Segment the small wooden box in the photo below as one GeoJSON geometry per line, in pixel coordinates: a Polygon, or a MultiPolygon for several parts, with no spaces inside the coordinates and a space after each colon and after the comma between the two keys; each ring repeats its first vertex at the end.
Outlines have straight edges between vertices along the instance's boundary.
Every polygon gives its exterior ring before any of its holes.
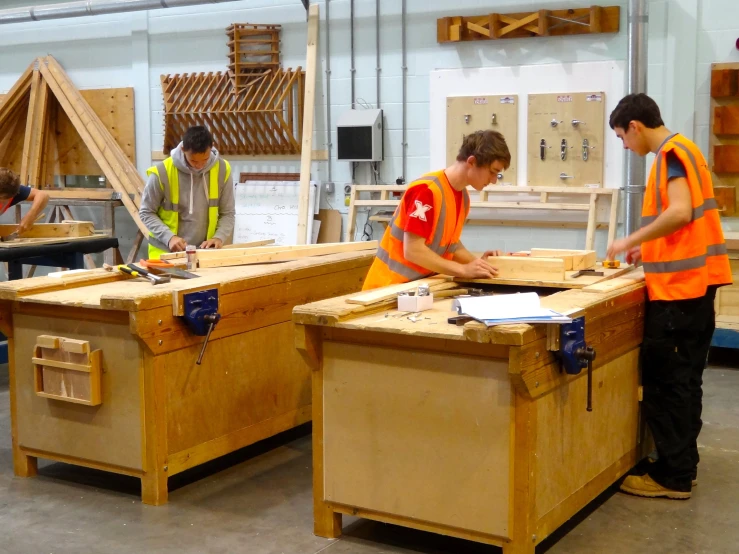
{"type": "Polygon", "coordinates": [[[102,350],[90,351],[90,342],[40,334],[37,338],[33,359],[35,392],[37,396],[57,400],[97,407],[102,401],[101,384],[102,360],[102,350]]]}

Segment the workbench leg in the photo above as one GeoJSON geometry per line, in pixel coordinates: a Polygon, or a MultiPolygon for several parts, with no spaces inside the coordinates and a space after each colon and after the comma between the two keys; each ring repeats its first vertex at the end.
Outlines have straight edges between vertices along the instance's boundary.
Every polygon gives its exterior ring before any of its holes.
{"type": "Polygon", "coordinates": [[[13,444],[13,456],[14,472],[16,476],[26,478],[37,476],[38,470],[37,457],[29,456],[22,452],[20,448],[13,444]]]}
{"type": "Polygon", "coordinates": [[[312,370],[312,415],[313,419],[312,428],[313,478],[314,534],[326,538],[338,538],[342,531],[342,514],[334,512],[324,501],[324,469],[323,464],[324,448],[323,425],[323,373],[322,340],[320,328],[313,326],[295,325],[295,346],[312,370]]]}
{"type": "Polygon", "coordinates": [[[535,554],[535,546],[532,542],[518,543],[513,542],[511,543],[507,543],[502,546],[503,554],[535,554]]]}
{"type": "Polygon", "coordinates": [[[157,506],[168,503],[168,476],[166,472],[162,471],[160,472],[148,472],[141,478],[142,494],[142,503],[157,506]]]}
{"type": "Polygon", "coordinates": [[[342,533],[342,514],[334,512],[322,502],[314,502],[314,535],[331,539],[340,537],[342,533]]]}

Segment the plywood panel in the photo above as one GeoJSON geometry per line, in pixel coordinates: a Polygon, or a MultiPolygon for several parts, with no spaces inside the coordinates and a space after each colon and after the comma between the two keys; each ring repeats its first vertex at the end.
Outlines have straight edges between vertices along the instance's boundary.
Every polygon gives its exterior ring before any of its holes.
{"type": "MultiPolygon", "coordinates": [[[[732,63],[712,64],[711,68],[712,82],[712,95],[710,99],[710,108],[712,115],[724,109],[733,107],[734,111],[739,105],[739,96],[736,96],[737,78],[739,71],[739,63],[732,63]]],[[[739,185],[739,172],[732,173],[726,173],[716,170],[715,165],[724,163],[716,155],[716,148],[725,145],[739,148],[739,136],[726,134],[726,128],[722,128],[725,122],[719,122],[719,129],[716,128],[717,124],[716,118],[712,117],[710,121],[709,148],[707,155],[709,167],[712,172],[712,178],[714,187],[722,186],[736,189],[739,185]]],[[[739,210],[739,194],[734,194],[735,205],[733,210],[727,210],[721,213],[727,216],[739,210]]],[[[739,166],[734,170],[739,171],[739,166]]]]}
{"type": "MultiPolygon", "coordinates": [[[[83,90],[79,92],[89,104],[115,139],[127,157],[135,164],[134,94],[133,88],[122,88],[120,89],[83,90]]],[[[72,125],[69,119],[63,110],[57,110],[57,145],[59,156],[56,162],[59,175],[98,175],[102,173],[97,163],[72,125]]]]}
{"type": "Polygon", "coordinates": [[[587,380],[585,375],[571,382],[568,387],[561,387],[537,400],[537,446],[536,505],[537,517],[541,518],[637,446],[639,427],[639,404],[637,394],[639,379],[638,363],[639,349],[635,349],[595,370],[593,376],[593,412],[586,412],[587,380]]]}
{"type": "Polygon", "coordinates": [[[528,169],[528,186],[603,186],[603,176],[605,108],[605,92],[600,92],[586,93],[535,94],[528,96],[528,127],[527,151],[528,169]],[[584,140],[588,140],[587,161],[583,160],[583,148],[584,140]],[[544,159],[541,159],[541,140],[545,140],[544,159]],[[562,160],[562,140],[566,140],[564,160],[562,160]],[[579,122],[576,126],[573,121],[579,122]]]}
{"type": "Polygon", "coordinates": [[[507,373],[507,361],[369,346],[324,342],[324,436],[325,500],[427,522],[508,537],[510,427],[512,408],[511,388],[507,373]]]}
{"type": "MultiPolygon", "coordinates": [[[[80,94],[87,101],[109,131],[131,162],[135,163],[134,88],[112,88],[110,89],[97,89],[81,90],[80,94]]],[[[55,109],[56,139],[57,152],[52,162],[54,175],[98,175],[102,172],[92,155],[82,141],[66,114],[61,109],[55,109]]],[[[23,146],[22,142],[8,153],[9,160],[3,165],[20,173],[20,157],[23,146]]],[[[49,99],[55,108],[59,104],[53,99],[49,99]]],[[[28,111],[27,101],[23,110],[28,111]]],[[[25,129],[25,118],[21,127],[25,129]]],[[[17,128],[17,133],[21,133],[21,128],[17,128]]],[[[4,95],[0,95],[1,104],[4,95]]],[[[47,181],[47,185],[54,184],[47,181]]]]}
{"type": "Polygon", "coordinates": [[[503,178],[498,182],[518,186],[517,177],[518,97],[514,95],[496,96],[460,96],[447,98],[447,137],[446,141],[447,149],[447,165],[451,165],[455,160],[462,143],[463,137],[478,130],[494,130],[503,134],[511,154],[511,166],[503,174],[503,178]]]}
{"type": "Polygon", "coordinates": [[[166,376],[168,453],[173,454],[311,404],[310,369],[293,346],[295,331],[292,322],[285,322],[211,342],[207,348],[203,363],[199,366],[195,364],[200,348],[200,344],[166,354],[164,363],[166,376]]]}
{"type": "Polygon", "coordinates": [[[15,348],[14,352],[17,384],[17,415],[19,442],[22,447],[133,469],[142,469],[140,374],[140,349],[136,340],[131,336],[127,325],[35,316],[15,313],[14,318],[15,348]],[[37,336],[46,334],[58,335],[90,342],[91,349],[103,349],[102,402],[100,406],[92,407],[37,397],[34,392],[32,358],[37,336]]]}

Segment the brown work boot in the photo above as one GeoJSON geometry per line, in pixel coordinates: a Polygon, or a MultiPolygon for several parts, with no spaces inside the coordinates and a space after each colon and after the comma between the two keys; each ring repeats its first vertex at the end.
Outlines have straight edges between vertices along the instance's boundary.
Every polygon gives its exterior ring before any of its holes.
{"type": "Polygon", "coordinates": [[[684,492],[669,489],[664,487],[656,482],[647,474],[642,476],[628,476],[620,486],[620,490],[627,493],[639,496],[653,498],[688,499],[691,497],[691,491],[684,492]]]}

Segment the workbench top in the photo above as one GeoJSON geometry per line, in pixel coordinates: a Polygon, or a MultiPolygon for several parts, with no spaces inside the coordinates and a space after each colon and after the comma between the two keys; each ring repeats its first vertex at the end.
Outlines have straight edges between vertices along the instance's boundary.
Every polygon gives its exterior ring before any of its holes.
{"type": "Polygon", "coordinates": [[[144,278],[131,279],[127,274],[113,273],[101,269],[61,278],[43,277],[0,283],[0,300],[107,310],[135,311],[172,305],[173,293],[180,291],[197,290],[217,285],[222,295],[309,277],[315,275],[343,271],[368,264],[374,256],[374,252],[351,252],[304,258],[290,262],[193,270],[201,277],[197,279],[174,279],[169,283],[154,286],[144,278]]]}
{"type": "MultiPolygon", "coordinates": [[[[447,318],[457,315],[452,309],[452,298],[436,299],[433,309],[422,312],[413,321],[409,319],[410,313],[397,311],[395,298],[390,301],[367,306],[346,303],[346,299],[356,295],[348,295],[295,307],[293,311],[293,321],[298,324],[334,327],[343,329],[381,332],[432,338],[436,339],[512,345],[523,345],[546,335],[546,324],[522,324],[500,325],[490,327],[475,321],[468,322],[463,327],[447,323],[447,318]]],[[[606,292],[587,292],[576,289],[561,291],[541,298],[542,306],[572,317],[579,317],[589,312],[595,313],[600,307],[612,307],[617,301],[631,302],[643,302],[645,293],[643,281],[636,280],[632,283],[606,292]]],[[[510,292],[516,292],[512,286],[510,292]]]]}

